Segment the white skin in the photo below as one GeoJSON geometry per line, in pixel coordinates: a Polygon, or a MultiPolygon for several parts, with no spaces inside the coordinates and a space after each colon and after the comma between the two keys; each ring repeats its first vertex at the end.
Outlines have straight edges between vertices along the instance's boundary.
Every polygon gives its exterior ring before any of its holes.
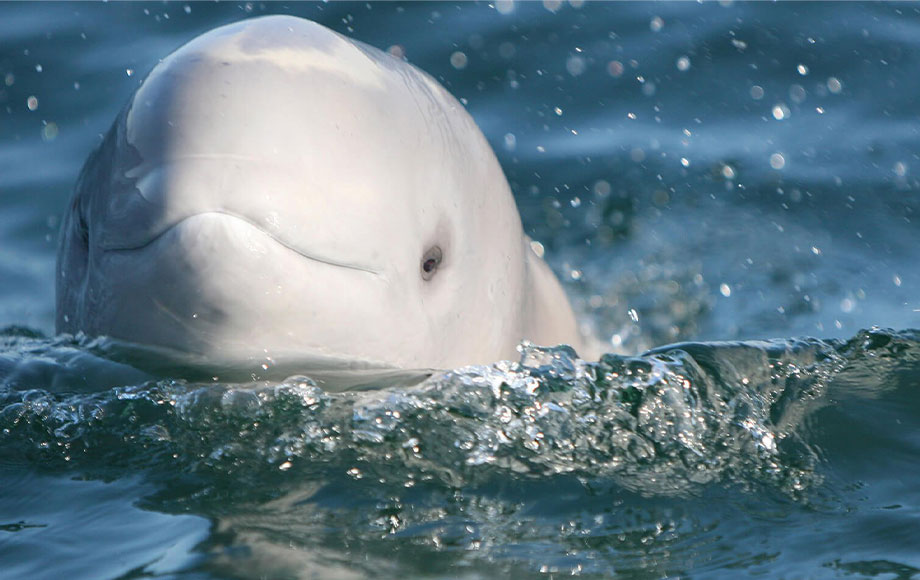
{"type": "Polygon", "coordinates": [[[321,366],[448,368],[516,357],[516,345],[524,338],[539,344],[579,344],[574,317],[560,285],[545,264],[529,248],[507,181],[489,145],[467,112],[443,87],[413,66],[303,19],[274,15],[225,26],[197,38],[157,64],[84,169],[63,228],[58,260],[57,331],[83,332],[195,354],[218,364],[262,360],[305,360],[321,366]]]}

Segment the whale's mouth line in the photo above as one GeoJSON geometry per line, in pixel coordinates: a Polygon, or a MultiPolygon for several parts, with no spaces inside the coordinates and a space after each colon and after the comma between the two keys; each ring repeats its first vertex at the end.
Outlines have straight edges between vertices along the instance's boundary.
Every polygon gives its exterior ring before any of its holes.
{"type": "Polygon", "coordinates": [[[288,380],[301,376],[309,377],[327,391],[378,389],[390,386],[413,386],[442,371],[430,367],[405,368],[381,361],[352,357],[342,354],[325,353],[318,349],[299,349],[295,352],[274,353],[270,359],[252,356],[225,359],[215,355],[183,350],[172,346],[139,343],[111,336],[102,336],[93,338],[90,346],[110,359],[131,366],[157,377],[180,377],[193,382],[211,382],[217,376],[221,381],[242,382],[269,380],[276,381],[288,380]],[[271,359],[271,364],[264,363],[271,359]]]}
{"type": "Polygon", "coordinates": [[[267,231],[258,224],[247,218],[238,214],[221,210],[212,210],[193,214],[182,218],[159,232],[148,240],[138,244],[130,245],[114,245],[108,246],[102,244],[103,252],[129,252],[141,250],[152,245],[186,222],[197,217],[209,215],[215,215],[239,221],[256,230],[283,247],[308,260],[332,266],[364,272],[378,276],[382,275],[381,271],[367,265],[340,261],[307,252],[296,247],[267,231]]]}

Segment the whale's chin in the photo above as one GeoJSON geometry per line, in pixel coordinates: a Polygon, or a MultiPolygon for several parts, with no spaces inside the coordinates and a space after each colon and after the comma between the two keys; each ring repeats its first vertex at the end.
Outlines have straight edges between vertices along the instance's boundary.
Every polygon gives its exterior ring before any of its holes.
{"type": "Polygon", "coordinates": [[[137,343],[102,335],[93,340],[93,349],[112,360],[130,365],[155,377],[180,378],[194,382],[229,382],[240,383],[264,381],[273,381],[314,383],[328,391],[362,390],[396,386],[409,386],[422,382],[438,371],[431,369],[406,369],[382,362],[359,359],[349,355],[339,355],[301,348],[269,354],[243,356],[239,353],[210,353],[205,355],[163,346],[137,343]]]}
{"type": "MultiPolygon", "coordinates": [[[[246,218],[222,211],[205,211],[179,220],[139,243],[126,247],[111,245],[102,249],[120,264],[145,265],[161,259],[178,269],[171,271],[172,287],[185,289],[171,294],[161,288],[148,298],[150,305],[166,314],[146,322],[143,317],[119,317],[115,324],[101,328],[99,343],[111,357],[157,376],[180,377],[193,381],[281,381],[298,376],[308,377],[327,390],[348,390],[417,383],[431,375],[430,369],[412,370],[356,352],[336,351],[324,340],[308,338],[313,328],[288,326],[296,311],[290,309],[288,318],[264,319],[258,335],[241,322],[241,303],[258,300],[260,287],[246,284],[258,265],[276,273],[301,268],[326,281],[330,272],[379,280],[382,275],[371,267],[325,257],[297,247],[246,218]],[[212,291],[227,291],[228,295],[214,295],[189,310],[195,291],[207,286],[206,279],[225,268],[238,268],[243,275],[234,283],[212,287],[212,291]],[[270,330],[273,323],[279,325],[277,336],[270,330]],[[164,320],[177,325],[161,328],[164,320]],[[237,308],[225,307],[236,302],[237,308]]],[[[143,296],[143,283],[130,292],[116,293],[124,299],[125,295],[143,296]]],[[[158,278],[171,270],[161,265],[153,270],[158,278]]],[[[260,322],[254,317],[248,317],[250,323],[260,322]]],[[[219,275],[216,279],[229,280],[228,276],[219,275]]]]}
{"type": "Polygon", "coordinates": [[[390,338],[385,329],[369,328],[366,322],[385,311],[386,292],[392,289],[384,274],[363,265],[315,254],[293,247],[246,219],[220,212],[204,212],[179,220],[143,242],[126,248],[111,244],[93,257],[95,270],[93,291],[72,294],[76,299],[94,302],[71,305],[65,302],[63,332],[105,336],[134,345],[150,345],[129,349],[133,352],[160,352],[180,367],[207,370],[199,375],[269,376],[275,379],[298,373],[333,375],[343,372],[390,371],[399,367],[415,367],[414,361],[390,360],[387,355],[390,338]]]}

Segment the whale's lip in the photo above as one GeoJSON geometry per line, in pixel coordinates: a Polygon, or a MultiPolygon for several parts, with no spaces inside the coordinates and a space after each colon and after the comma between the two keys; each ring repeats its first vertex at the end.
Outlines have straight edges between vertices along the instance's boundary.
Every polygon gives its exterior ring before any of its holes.
{"type": "Polygon", "coordinates": [[[142,242],[135,244],[119,244],[115,243],[101,244],[101,249],[105,252],[128,252],[139,251],[152,246],[172,231],[186,224],[191,220],[203,216],[216,216],[236,221],[257,231],[281,246],[308,260],[327,265],[364,272],[378,276],[382,276],[382,269],[366,264],[349,261],[336,260],[317,253],[299,248],[262,227],[251,219],[235,213],[223,210],[208,210],[186,216],[171,224],[142,242]]]}

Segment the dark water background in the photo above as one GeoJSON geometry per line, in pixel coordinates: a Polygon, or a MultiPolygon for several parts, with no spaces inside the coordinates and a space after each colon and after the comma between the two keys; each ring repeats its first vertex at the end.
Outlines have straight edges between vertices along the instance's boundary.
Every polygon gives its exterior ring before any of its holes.
{"type": "Polygon", "coordinates": [[[914,4],[549,4],[513,4],[0,4],[0,327],[0,549],[0,578],[173,578],[492,577],[920,578],[920,338],[910,328],[920,326],[916,241],[920,212],[920,12],[914,4]],[[400,51],[463,100],[496,150],[511,183],[528,233],[544,244],[585,325],[618,356],[583,362],[564,349],[525,349],[519,362],[456,370],[419,386],[368,393],[325,394],[301,376],[275,384],[201,386],[172,377],[151,378],[114,359],[107,341],[53,336],[53,270],[57,227],[77,172],[130,94],[156,61],[204,30],[240,19],[278,12],[301,15],[380,48],[400,51]],[[681,341],[698,341],[639,356],[644,350],[681,341]]]}

